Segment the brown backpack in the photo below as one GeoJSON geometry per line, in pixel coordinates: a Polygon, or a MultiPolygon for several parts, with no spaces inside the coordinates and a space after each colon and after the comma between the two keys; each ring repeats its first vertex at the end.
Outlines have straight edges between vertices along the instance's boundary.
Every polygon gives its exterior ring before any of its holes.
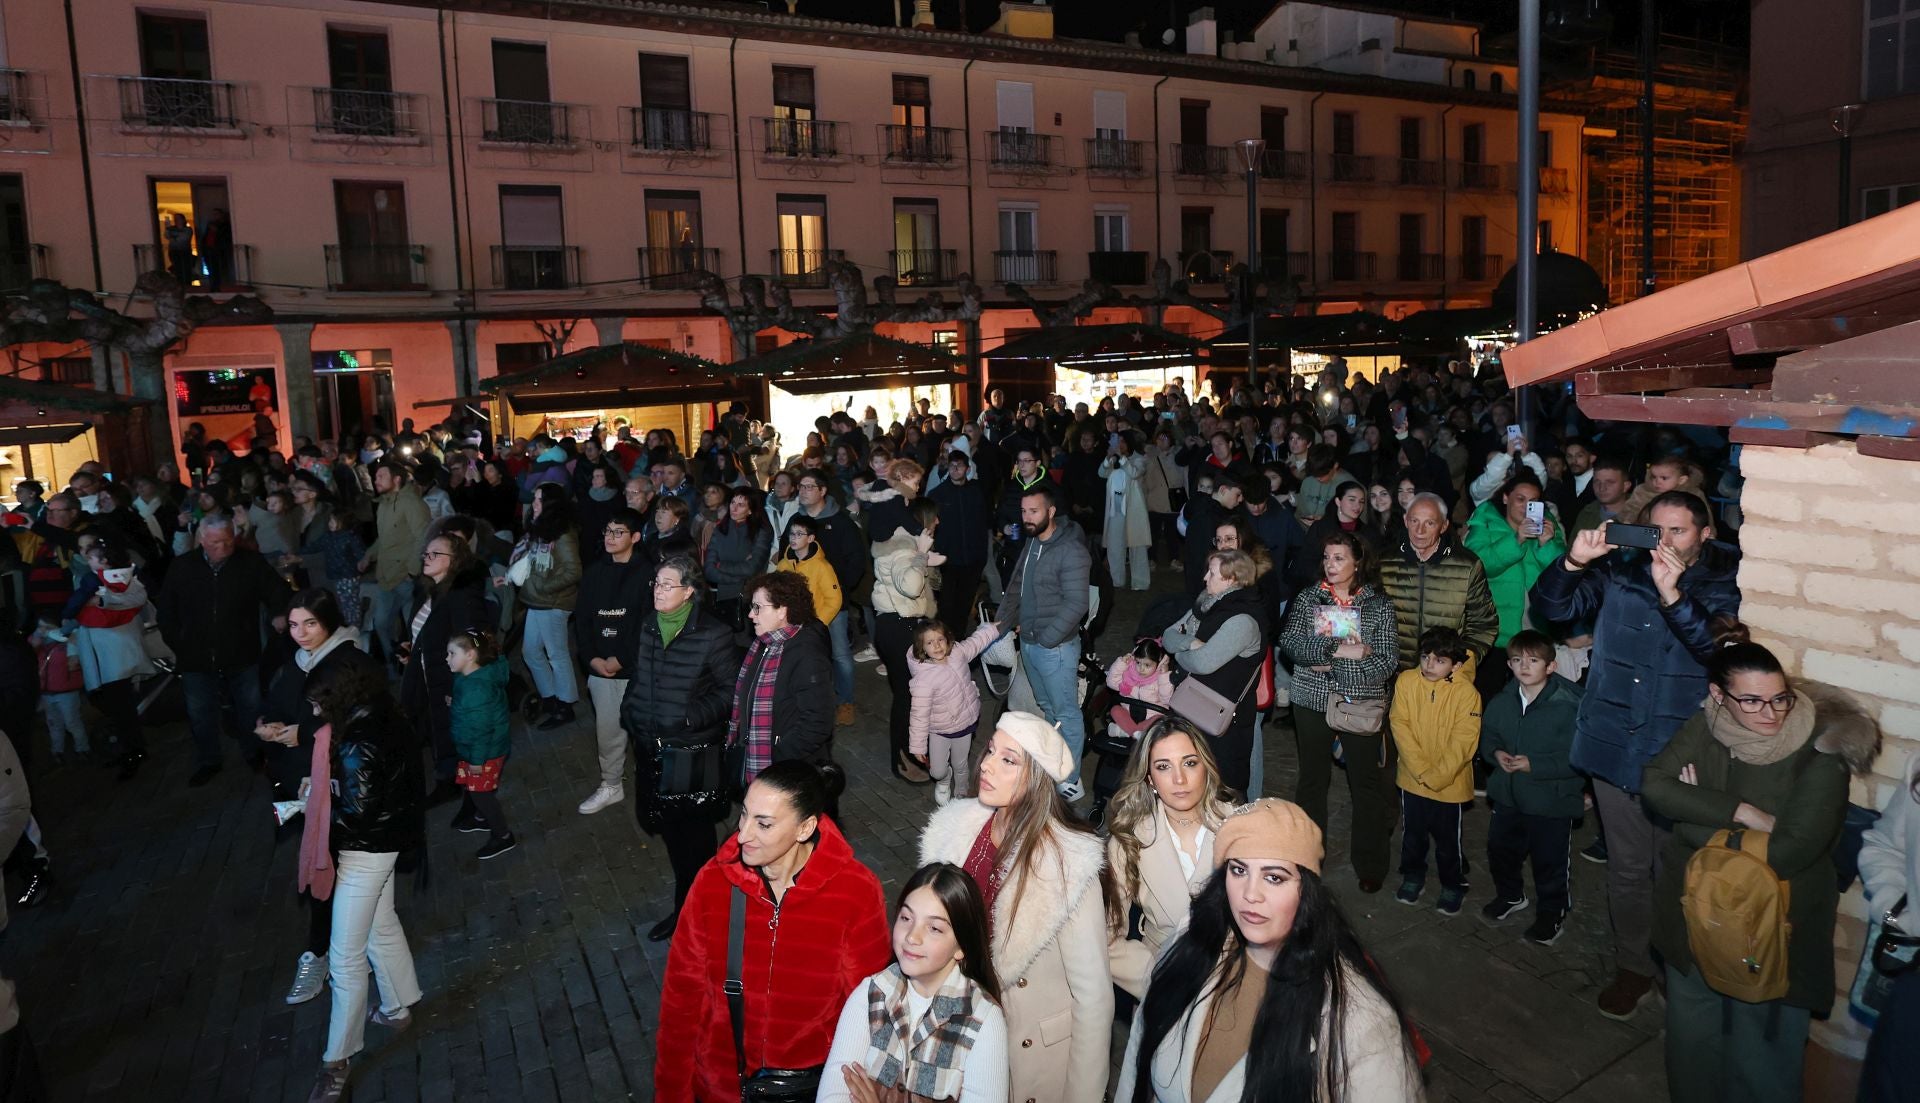
{"type": "Polygon", "coordinates": [[[1767,863],[1768,833],[1737,829],[1718,831],[1688,860],[1682,902],[1690,949],[1701,979],[1716,992],[1750,1004],[1783,998],[1789,989],[1790,887],[1767,863]]]}

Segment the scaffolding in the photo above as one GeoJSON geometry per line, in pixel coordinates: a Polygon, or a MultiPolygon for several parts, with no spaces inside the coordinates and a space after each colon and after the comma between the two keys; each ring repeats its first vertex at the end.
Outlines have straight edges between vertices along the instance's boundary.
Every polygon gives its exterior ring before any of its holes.
{"type": "MultiPolygon", "coordinates": [[[[1710,42],[1664,35],[1658,40],[1654,119],[1653,272],[1657,291],[1737,263],[1737,172],[1733,155],[1746,130],[1745,59],[1710,42]]],[[[1644,295],[1643,183],[1641,94],[1643,89],[1640,59],[1635,51],[1596,50],[1582,75],[1556,83],[1550,98],[1574,105],[1584,114],[1587,210],[1586,259],[1606,281],[1612,304],[1644,295]]]]}

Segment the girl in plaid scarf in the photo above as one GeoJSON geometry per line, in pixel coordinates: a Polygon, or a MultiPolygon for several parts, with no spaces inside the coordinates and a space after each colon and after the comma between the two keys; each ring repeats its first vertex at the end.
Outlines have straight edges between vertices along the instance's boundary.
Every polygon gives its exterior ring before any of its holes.
{"type": "Polygon", "coordinates": [[[1007,1033],[989,942],[986,905],[973,879],[957,866],[936,862],[921,867],[902,888],[891,929],[895,963],[855,987],[842,1008],[821,1081],[818,1103],[885,1103],[953,1100],[962,1103],[1004,1103],[1008,1092],[1007,1033]]]}

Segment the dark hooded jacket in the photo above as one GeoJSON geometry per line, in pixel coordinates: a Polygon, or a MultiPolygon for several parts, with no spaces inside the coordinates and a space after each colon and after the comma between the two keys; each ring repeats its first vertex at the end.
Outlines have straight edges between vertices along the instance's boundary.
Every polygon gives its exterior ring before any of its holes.
{"type": "Polygon", "coordinates": [[[423,845],[425,797],[423,762],[416,740],[401,713],[383,690],[373,701],[355,707],[347,722],[334,724],[331,738],[332,814],[329,842],[333,851],[402,852],[423,845]]]}

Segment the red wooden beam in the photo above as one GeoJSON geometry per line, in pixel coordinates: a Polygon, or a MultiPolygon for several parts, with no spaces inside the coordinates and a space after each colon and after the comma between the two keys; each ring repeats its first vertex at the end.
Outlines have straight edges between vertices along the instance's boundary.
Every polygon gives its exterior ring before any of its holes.
{"type": "Polygon", "coordinates": [[[1728,327],[1727,335],[1731,352],[1736,356],[1786,353],[1842,341],[1917,320],[1911,316],[1897,315],[1863,314],[1841,317],[1761,320],[1734,324],[1728,327]]]}
{"type": "Polygon", "coordinates": [[[1730,429],[1729,438],[1735,444],[1772,446],[1785,448],[1808,449],[1820,444],[1829,443],[1843,439],[1837,435],[1802,429],[1769,429],[1741,426],[1735,426],[1730,429]]]}
{"type": "Polygon", "coordinates": [[[1857,447],[1860,454],[1882,458],[1910,461],[1920,461],[1920,439],[1877,436],[1862,436],[1857,439],[1857,447]]]}
{"type": "Polygon", "coordinates": [[[1895,439],[1920,438],[1920,420],[1910,408],[1853,406],[1808,402],[1773,401],[1766,393],[1704,388],[1678,394],[1646,396],[1618,395],[1591,395],[1578,398],[1580,410],[1597,420],[1738,427],[1761,430],[1787,430],[1855,435],[1865,433],[1895,439]]]}
{"type": "Polygon", "coordinates": [[[1686,388],[1768,383],[1772,377],[1769,369],[1737,367],[1729,364],[1709,363],[1690,365],[1581,371],[1575,378],[1575,395],[1631,394],[1670,391],[1686,388]]]}

